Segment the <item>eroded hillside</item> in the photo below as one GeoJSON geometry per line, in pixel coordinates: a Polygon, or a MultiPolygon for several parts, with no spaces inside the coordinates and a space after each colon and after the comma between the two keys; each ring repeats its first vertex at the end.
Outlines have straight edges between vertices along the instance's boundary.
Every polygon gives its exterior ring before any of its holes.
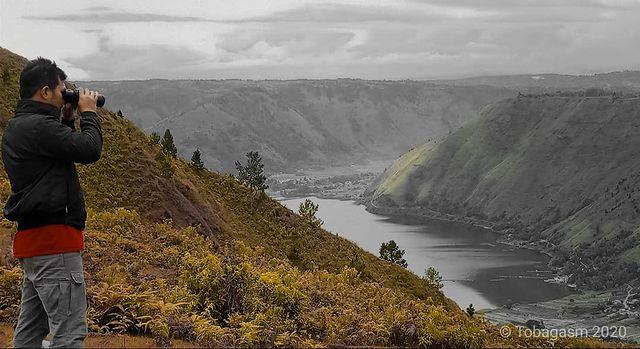
{"type": "Polygon", "coordinates": [[[235,160],[243,158],[246,152],[257,150],[262,154],[268,173],[292,171],[313,166],[323,167],[356,163],[364,164],[371,160],[393,160],[412,147],[429,139],[440,138],[455,130],[468,120],[476,118],[480,109],[486,104],[516,94],[513,90],[485,86],[459,87],[407,81],[370,81],[341,79],[335,80],[258,81],[227,80],[223,81],[177,81],[161,80],[106,82],[88,82],[83,84],[102,91],[109,96],[112,109],[121,109],[124,114],[147,133],[156,132],[162,135],[165,129],[170,129],[182,156],[188,157],[196,147],[202,151],[205,162],[212,169],[233,172],[235,160]]]}
{"type": "Polygon", "coordinates": [[[398,212],[412,210],[427,213],[431,210],[459,217],[472,217],[500,229],[505,229],[522,239],[539,243],[556,255],[552,263],[564,269],[570,281],[598,288],[612,287],[637,278],[640,259],[639,232],[640,220],[640,159],[637,150],[640,146],[640,99],[634,96],[619,96],[567,97],[559,95],[513,98],[485,107],[480,119],[465,126],[442,142],[426,144],[407,153],[390,168],[373,190],[370,205],[372,209],[379,207],[396,207],[398,212]]]}

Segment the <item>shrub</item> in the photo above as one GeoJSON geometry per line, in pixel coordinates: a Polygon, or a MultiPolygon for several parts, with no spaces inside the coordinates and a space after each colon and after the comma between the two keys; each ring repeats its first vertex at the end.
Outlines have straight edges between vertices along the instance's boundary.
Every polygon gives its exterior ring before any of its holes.
{"type": "Polygon", "coordinates": [[[323,221],[315,216],[318,210],[319,205],[314,203],[311,199],[307,199],[302,203],[300,203],[298,213],[303,217],[309,221],[312,225],[316,227],[320,227],[323,223],[323,221]]]}
{"type": "Polygon", "coordinates": [[[386,243],[382,243],[379,251],[381,259],[397,264],[405,268],[407,268],[408,265],[406,261],[403,257],[405,253],[405,250],[400,250],[395,241],[391,240],[386,243]]]}
{"type": "Polygon", "coordinates": [[[157,165],[161,175],[166,178],[171,178],[175,172],[175,169],[168,155],[163,151],[161,151],[156,154],[155,161],[157,165]]]}
{"type": "Polygon", "coordinates": [[[149,142],[150,140],[151,144],[160,144],[161,138],[156,132],[152,132],[149,137],[149,142]]]}
{"type": "Polygon", "coordinates": [[[423,280],[425,280],[429,286],[437,289],[441,289],[443,287],[442,278],[442,277],[437,270],[433,267],[429,267],[425,272],[425,277],[424,275],[423,280]]]}
{"type": "Polygon", "coordinates": [[[19,312],[21,296],[22,282],[23,274],[20,268],[15,267],[10,269],[4,267],[0,267],[0,321],[11,321],[16,318],[19,312]]]}

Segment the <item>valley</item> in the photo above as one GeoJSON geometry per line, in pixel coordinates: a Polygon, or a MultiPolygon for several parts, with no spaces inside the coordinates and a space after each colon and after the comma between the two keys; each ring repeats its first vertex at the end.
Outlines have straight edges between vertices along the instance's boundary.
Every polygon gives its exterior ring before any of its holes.
{"type": "MultiPolygon", "coordinates": [[[[86,266],[89,329],[95,334],[148,335],[157,346],[190,343],[206,346],[411,346],[472,347],[549,346],[549,338],[507,338],[485,320],[517,322],[538,318],[553,326],[548,307],[560,306],[584,320],[590,311],[597,321],[608,319],[627,325],[633,335],[637,303],[634,285],[624,294],[624,283],[632,284],[635,258],[635,175],[636,107],[632,98],[610,96],[606,102],[586,95],[557,96],[531,95],[518,87],[456,86],[452,83],[343,80],[285,81],[166,81],[80,82],[108,94],[109,108],[98,111],[105,137],[104,153],[98,163],[78,166],[88,210],[86,266]],[[296,196],[276,200],[235,177],[233,162],[254,149],[261,153],[272,188],[266,194],[296,196]],[[344,222],[342,226],[319,226],[296,212],[297,200],[311,196],[344,222]],[[378,246],[394,238],[407,250],[409,269],[377,257],[378,246]],[[168,152],[148,135],[168,129],[174,134],[179,157],[168,152]],[[421,273],[428,265],[437,265],[445,278],[445,292],[421,273]],[[185,160],[196,147],[202,150],[207,169],[197,168],[185,160]],[[579,296],[599,282],[603,287],[588,305],[579,296]],[[466,303],[476,303],[480,312],[471,316],[463,310],[466,303]],[[552,304],[536,313],[533,304],[552,304]],[[606,273],[622,265],[618,274],[606,273]]],[[[16,226],[5,219],[0,221],[0,321],[5,329],[17,314],[22,273],[9,248],[16,226]]],[[[16,102],[17,73],[25,59],[0,49],[0,59],[9,81],[0,90],[3,128],[16,102]]],[[[586,338],[559,338],[553,346],[609,346],[613,343],[586,338]]],[[[1,170],[0,197],[5,201],[12,188],[1,170]]]]}

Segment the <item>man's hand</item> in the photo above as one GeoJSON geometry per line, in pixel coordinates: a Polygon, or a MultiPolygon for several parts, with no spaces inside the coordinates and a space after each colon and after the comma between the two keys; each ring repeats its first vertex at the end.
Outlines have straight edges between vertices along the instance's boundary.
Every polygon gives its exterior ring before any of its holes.
{"type": "Polygon", "coordinates": [[[94,91],[91,91],[87,89],[81,88],[79,92],[78,111],[81,113],[87,111],[97,112],[97,103],[98,93],[94,91]]]}

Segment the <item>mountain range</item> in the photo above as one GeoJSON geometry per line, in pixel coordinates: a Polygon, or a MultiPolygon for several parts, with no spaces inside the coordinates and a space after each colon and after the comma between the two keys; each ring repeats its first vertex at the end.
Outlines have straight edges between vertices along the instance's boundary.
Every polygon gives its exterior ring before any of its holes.
{"type": "Polygon", "coordinates": [[[463,123],[476,117],[485,104],[516,94],[512,89],[482,86],[460,87],[408,81],[372,81],[339,79],[334,80],[257,81],[229,80],[220,81],[166,80],[98,82],[79,82],[82,86],[98,90],[108,96],[110,108],[121,110],[124,115],[147,133],[155,132],[162,136],[166,129],[170,129],[180,154],[187,158],[198,147],[206,165],[212,169],[227,172],[235,172],[234,162],[250,151],[258,151],[263,158],[267,173],[292,172],[305,168],[319,168],[355,164],[366,164],[372,160],[393,160],[413,147],[430,139],[439,139],[460,127],[463,123]]]}
{"type": "Polygon", "coordinates": [[[402,154],[427,141],[442,139],[469,121],[476,119],[485,105],[522,93],[544,93],[592,88],[634,91],[640,87],[640,72],[618,72],[585,76],[550,74],[483,77],[443,81],[372,81],[352,79],[275,81],[227,80],[157,80],[135,81],[97,81],[79,82],[83,86],[98,90],[109,97],[109,107],[121,112],[147,133],[155,132],[161,135],[170,128],[181,156],[188,158],[196,148],[200,149],[204,162],[209,168],[225,172],[235,172],[234,163],[249,151],[260,151],[268,173],[290,173],[307,168],[321,168],[366,163],[379,160],[393,161],[402,154]]]}

